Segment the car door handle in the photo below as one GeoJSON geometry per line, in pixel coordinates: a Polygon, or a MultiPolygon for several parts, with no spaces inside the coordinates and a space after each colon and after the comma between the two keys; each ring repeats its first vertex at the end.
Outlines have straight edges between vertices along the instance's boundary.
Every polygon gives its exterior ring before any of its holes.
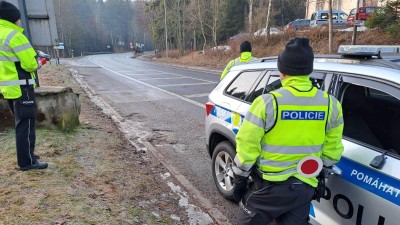
{"type": "Polygon", "coordinates": [[[332,174],[335,174],[340,176],[342,173],[342,171],[338,166],[334,165],[332,167],[332,174]]]}

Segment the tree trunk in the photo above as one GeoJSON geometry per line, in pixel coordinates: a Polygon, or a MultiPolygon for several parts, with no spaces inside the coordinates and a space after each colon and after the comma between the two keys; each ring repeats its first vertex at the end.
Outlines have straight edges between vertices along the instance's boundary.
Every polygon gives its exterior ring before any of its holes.
{"type": "Polygon", "coordinates": [[[267,15],[266,26],[266,32],[265,41],[267,45],[268,43],[268,42],[270,35],[270,16],[271,10],[272,0],[269,0],[267,15]]]}
{"type": "Polygon", "coordinates": [[[202,0],[197,0],[198,6],[198,11],[200,26],[202,34],[204,40],[203,47],[203,52],[205,55],[205,49],[207,42],[207,40],[204,29],[204,24],[203,26],[204,21],[203,21],[201,12],[200,1],[204,1],[202,0]]]}
{"type": "Polygon", "coordinates": [[[214,15],[212,33],[213,38],[214,46],[217,47],[217,24],[219,17],[219,0],[214,0],[215,3],[214,8],[214,15]]]}
{"type": "Polygon", "coordinates": [[[249,25],[248,30],[250,34],[252,34],[253,24],[253,0],[248,0],[249,2],[249,25]]]}
{"type": "Polygon", "coordinates": [[[168,57],[168,37],[167,22],[167,15],[166,0],[164,0],[164,13],[165,11],[164,17],[165,33],[165,42],[166,54],[167,59],[168,57]]]}
{"type": "Polygon", "coordinates": [[[332,9],[332,0],[329,0],[328,5],[329,3],[328,7],[329,15],[329,54],[332,54],[333,42],[333,26],[332,9]]]}

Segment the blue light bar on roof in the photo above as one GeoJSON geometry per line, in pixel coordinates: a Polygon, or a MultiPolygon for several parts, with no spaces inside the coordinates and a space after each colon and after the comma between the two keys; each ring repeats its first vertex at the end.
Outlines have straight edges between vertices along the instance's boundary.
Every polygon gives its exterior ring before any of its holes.
{"type": "Polygon", "coordinates": [[[338,50],[338,54],[345,55],[369,55],[373,56],[385,54],[385,55],[389,54],[390,55],[396,54],[400,54],[400,46],[379,45],[340,45],[338,50]]]}

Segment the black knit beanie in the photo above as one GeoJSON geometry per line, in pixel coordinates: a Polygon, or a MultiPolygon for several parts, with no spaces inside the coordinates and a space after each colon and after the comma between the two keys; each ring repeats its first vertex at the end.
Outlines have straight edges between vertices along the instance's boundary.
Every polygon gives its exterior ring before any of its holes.
{"type": "Polygon", "coordinates": [[[8,2],[4,1],[1,1],[0,4],[0,19],[6,20],[12,23],[14,23],[20,19],[21,18],[21,14],[18,8],[12,4],[8,2]]]}
{"type": "Polygon", "coordinates": [[[243,52],[252,52],[251,42],[250,44],[250,42],[246,40],[247,41],[243,41],[240,46],[240,50],[241,54],[243,52]]]}
{"type": "Polygon", "coordinates": [[[285,48],[282,52],[278,57],[278,68],[281,73],[287,75],[295,76],[296,75],[308,75],[312,73],[313,69],[313,65],[314,57],[313,50],[309,44],[309,39],[307,38],[295,37],[297,38],[292,39],[286,44],[285,48]]]}

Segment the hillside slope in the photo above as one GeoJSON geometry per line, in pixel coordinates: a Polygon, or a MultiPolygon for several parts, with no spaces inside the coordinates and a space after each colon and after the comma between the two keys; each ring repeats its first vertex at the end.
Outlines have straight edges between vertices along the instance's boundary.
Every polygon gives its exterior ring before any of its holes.
{"type": "MultiPolygon", "coordinates": [[[[264,37],[254,37],[246,36],[240,39],[232,40],[225,44],[233,49],[229,51],[212,51],[210,48],[206,50],[206,54],[203,54],[199,51],[188,52],[182,56],[177,50],[169,50],[169,58],[165,58],[165,52],[159,53],[154,60],[165,62],[174,63],[190,66],[196,66],[207,67],[215,69],[223,69],[229,61],[239,55],[239,46],[242,41],[246,39],[252,43],[253,55],[257,57],[275,56],[281,52],[286,42],[292,38],[297,36],[308,37],[310,40],[310,44],[313,48],[315,54],[329,54],[328,43],[328,30],[313,29],[308,31],[294,31],[286,32],[281,35],[272,35],[269,44],[265,44],[264,37]]],[[[369,30],[357,33],[356,45],[400,45],[400,39],[391,38],[382,31],[376,30],[369,30]]],[[[351,44],[352,36],[352,32],[338,31],[334,31],[333,42],[333,50],[332,54],[336,54],[337,50],[340,45],[347,45],[351,44]]]]}

